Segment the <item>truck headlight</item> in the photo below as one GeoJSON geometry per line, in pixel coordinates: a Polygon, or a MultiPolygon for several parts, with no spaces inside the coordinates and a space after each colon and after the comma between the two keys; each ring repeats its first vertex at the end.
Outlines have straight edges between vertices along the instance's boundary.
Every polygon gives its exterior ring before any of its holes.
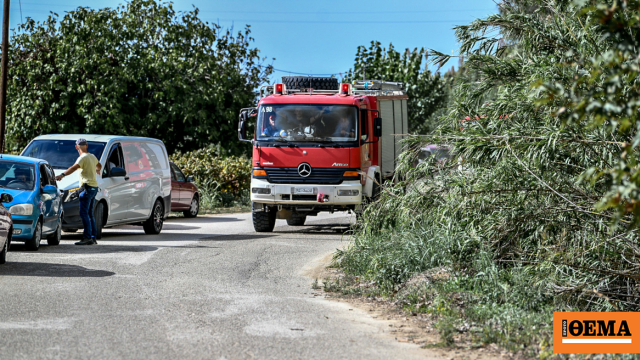
{"type": "Polygon", "coordinates": [[[255,194],[269,194],[271,193],[271,189],[269,188],[254,188],[256,187],[252,188],[252,193],[255,194]]]}
{"type": "Polygon", "coordinates": [[[337,196],[358,196],[360,192],[358,191],[360,190],[338,190],[337,196]]]}
{"type": "Polygon", "coordinates": [[[10,213],[13,215],[31,215],[33,212],[33,204],[30,204],[26,203],[24,204],[20,204],[12,205],[9,209],[10,213]]]}

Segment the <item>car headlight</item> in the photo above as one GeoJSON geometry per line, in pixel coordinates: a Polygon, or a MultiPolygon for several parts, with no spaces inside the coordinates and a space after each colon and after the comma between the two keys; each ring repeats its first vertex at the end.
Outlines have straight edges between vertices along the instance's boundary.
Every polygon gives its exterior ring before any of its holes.
{"type": "Polygon", "coordinates": [[[64,202],[69,202],[78,199],[79,195],[78,189],[79,190],[80,189],[78,186],[77,188],[73,188],[68,190],[65,190],[64,195],[64,202]]]}
{"type": "Polygon", "coordinates": [[[359,194],[359,190],[338,190],[338,196],[358,196],[359,194]]]}
{"type": "Polygon", "coordinates": [[[15,204],[17,205],[12,205],[9,209],[10,213],[13,215],[31,215],[33,212],[33,204],[15,204]]]}

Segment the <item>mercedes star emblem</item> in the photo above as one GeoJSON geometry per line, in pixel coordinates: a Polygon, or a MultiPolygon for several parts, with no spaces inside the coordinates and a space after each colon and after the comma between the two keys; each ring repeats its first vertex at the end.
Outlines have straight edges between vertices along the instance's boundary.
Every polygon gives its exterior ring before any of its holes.
{"type": "Polygon", "coordinates": [[[307,163],[301,163],[298,167],[298,172],[301,177],[308,177],[311,173],[311,166],[307,163]]]}

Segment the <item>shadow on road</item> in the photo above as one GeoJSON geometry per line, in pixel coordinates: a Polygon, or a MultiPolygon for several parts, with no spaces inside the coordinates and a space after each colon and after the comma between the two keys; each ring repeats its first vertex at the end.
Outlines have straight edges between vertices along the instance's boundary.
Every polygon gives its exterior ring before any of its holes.
{"type": "Polygon", "coordinates": [[[56,246],[41,245],[40,249],[36,252],[27,250],[24,244],[18,244],[11,244],[10,252],[36,253],[41,252],[49,254],[68,253],[89,254],[112,253],[131,253],[146,252],[158,250],[158,247],[154,246],[136,245],[115,245],[103,246],[99,245],[85,246],[79,246],[72,244],[63,244],[56,246]]]}
{"type": "Polygon", "coordinates": [[[247,233],[245,234],[224,234],[205,237],[197,239],[200,241],[229,241],[250,240],[256,240],[260,239],[274,237],[278,235],[264,235],[252,233],[247,233]]]}
{"type": "Polygon", "coordinates": [[[352,233],[352,229],[350,224],[340,223],[335,223],[333,224],[326,224],[314,225],[314,224],[302,226],[278,226],[274,229],[274,233],[303,233],[317,235],[330,235],[343,234],[348,235],[352,233]]]}
{"type": "Polygon", "coordinates": [[[0,276],[24,276],[47,277],[105,277],[115,275],[115,273],[110,271],[88,269],[84,267],[75,265],[61,264],[26,262],[8,262],[0,267],[0,276]]]}

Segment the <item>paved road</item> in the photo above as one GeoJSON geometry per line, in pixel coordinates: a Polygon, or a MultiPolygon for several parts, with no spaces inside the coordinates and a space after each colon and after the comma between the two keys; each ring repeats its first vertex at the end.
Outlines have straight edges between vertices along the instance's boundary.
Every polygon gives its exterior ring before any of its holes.
{"type": "Polygon", "coordinates": [[[386,325],[347,305],[324,299],[321,292],[312,290],[311,280],[303,275],[304,270],[349,240],[343,233],[351,219],[343,215],[327,215],[309,219],[309,226],[292,228],[280,219],[273,234],[255,234],[248,214],[233,214],[190,219],[176,218],[167,220],[161,236],[144,235],[140,227],[128,226],[105,230],[105,236],[98,246],[74,246],[80,234],[65,234],[61,245],[53,247],[43,245],[38,252],[29,252],[17,243],[9,253],[7,265],[0,265],[0,359],[383,359],[400,359],[425,358],[425,353],[414,345],[398,343],[382,332],[386,325]]]}

